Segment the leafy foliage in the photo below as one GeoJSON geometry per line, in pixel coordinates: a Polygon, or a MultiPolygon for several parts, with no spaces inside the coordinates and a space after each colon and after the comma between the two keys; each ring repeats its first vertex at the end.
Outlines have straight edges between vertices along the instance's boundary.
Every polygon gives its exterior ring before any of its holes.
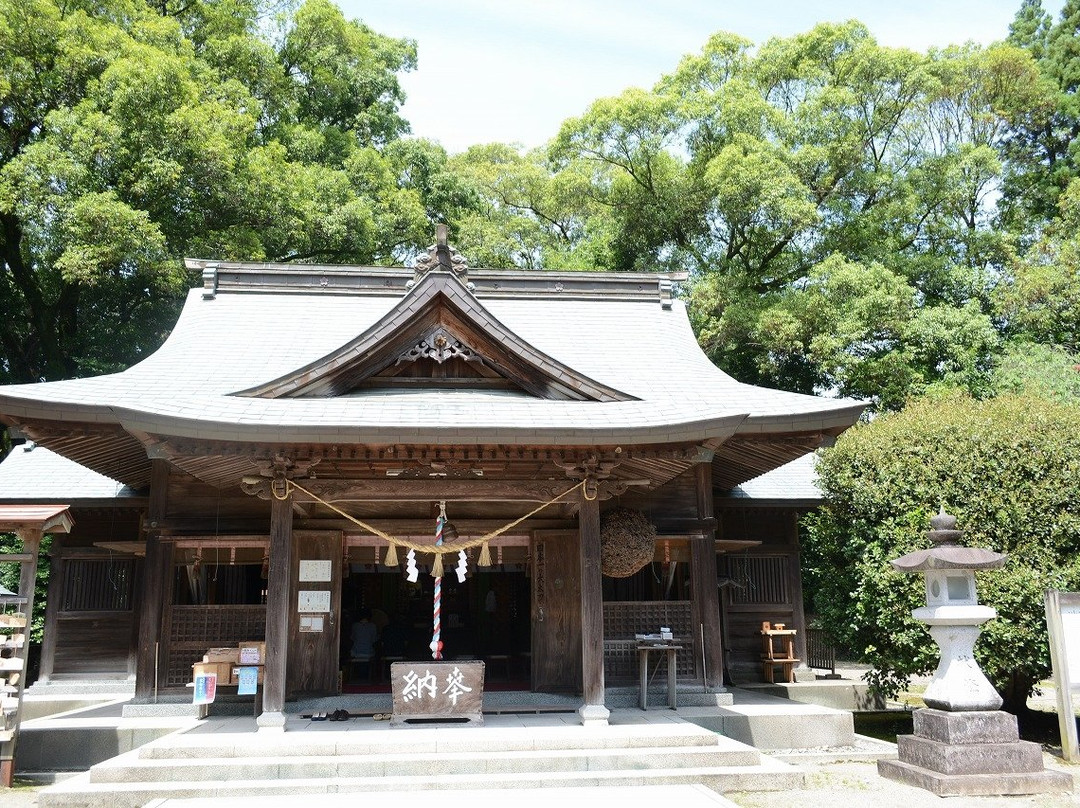
{"type": "Polygon", "coordinates": [[[431,188],[411,185],[409,159],[427,159],[425,180],[447,158],[437,147],[387,152],[409,128],[397,111],[404,98],[397,74],[416,65],[414,43],[388,38],[346,18],[329,0],[310,0],[279,15],[275,34],[267,17],[278,9],[264,0],[195,0],[191,2],[0,0],[0,302],[6,315],[0,323],[0,382],[69,377],[120,369],[155,348],[173,322],[188,282],[179,259],[185,255],[224,259],[399,262],[431,238],[432,203],[441,204],[431,188]]]}
{"type": "Polygon", "coordinates": [[[991,298],[1013,249],[1010,235],[996,227],[994,215],[1005,172],[1000,150],[1023,116],[1050,103],[1048,88],[1030,54],[1012,45],[953,47],[924,54],[880,46],[858,22],[819,25],[803,35],[771,40],[754,53],[745,40],[720,32],[652,88],[597,101],[582,117],[566,121],[548,152],[555,172],[585,163],[590,182],[586,229],[608,240],[608,250],[592,253],[619,268],[677,268],[690,273],[689,301],[700,342],[720,366],[742,380],[807,392],[843,392],[895,409],[911,396],[943,384],[983,396],[1000,343],[991,298]]]}
{"type": "Polygon", "coordinates": [[[1035,397],[1005,396],[980,402],[956,393],[942,397],[929,397],[847,431],[817,464],[826,504],[808,519],[804,559],[808,585],[819,618],[842,645],[856,650],[877,669],[873,683],[885,692],[895,692],[908,675],[927,673],[936,665],[937,652],[923,625],[911,618],[910,610],[926,603],[920,576],[893,573],[887,561],[928,545],[929,516],[943,503],[966,531],[965,543],[1010,554],[1004,570],[977,574],[980,601],[997,609],[998,619],[987,623],[975,651],[979,661],[1012,710],[1020,709],[1036,684],[1050,673],[1041,593],[1048,588],[1075,590],[1080,582],[1080,408],[1035,397]]]}
{"type": "MultiPolygon", "coordinates": [[[[40,643],[42,638],[49,570],[49,553],[52,537],[47,534],[41,538],[39,551],[34,603],[33,607],[34,613],[29,634],[31,643],[40,643]]],[[[20,564],[5,563],[0,565],[0,584],[10,591],[20,595],[24,594],[20,591],[20,564]]],[[[17,535],[9,533],[0,533],[0,554],[19,553],[23,552],[23,544],[17,535]]]]}

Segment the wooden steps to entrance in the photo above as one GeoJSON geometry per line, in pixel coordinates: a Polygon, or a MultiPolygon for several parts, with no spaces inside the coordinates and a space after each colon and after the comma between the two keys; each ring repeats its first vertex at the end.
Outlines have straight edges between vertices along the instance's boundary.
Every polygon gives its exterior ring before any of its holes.
{"type": "Polygon", "coordinates": [[[92,767],[88,772],[55,785],[39,793],[40,808],[136,808],[156,799],[212,796],[219,798],[388,791],[666,785],[702,784],[717,792],[798,788],[803,782],[803,770],[766,757],[756,749],[685,722],[674,720],[586,728],[562,723],[549,716],[490,719],[483,728],[439,727],[406,727],[393,730],[368,719],[353,719],[343,725],[325,724],[277,735],[250,732],[216,731],[206,724],[197,731],[167,737],[92,767]]]}

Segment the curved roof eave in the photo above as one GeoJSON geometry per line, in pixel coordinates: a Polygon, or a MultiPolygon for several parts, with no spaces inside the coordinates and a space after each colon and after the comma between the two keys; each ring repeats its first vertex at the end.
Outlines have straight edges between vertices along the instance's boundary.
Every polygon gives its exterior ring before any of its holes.
{"type": "Polygon", "coordinates": [[[723,441],[735,434],[747,414],[741,413],[678,423],[614,426],[602,423],[588,426],[532,425],[466,425],[461,424],[421,426],[409,424],[325,424],[301,426],[290,423],[287,433],[282,431],[283,423],[248,423],[211,421],[195,418],[160,417],[132,411],[117,412],[119,424],[129,432],[202,440],[248,443],[300,444],[309,443],[384,444],[408,443],[444,445],[464,442],[521,445],[598,445],[615,443],[634,445],[723,441]]]}

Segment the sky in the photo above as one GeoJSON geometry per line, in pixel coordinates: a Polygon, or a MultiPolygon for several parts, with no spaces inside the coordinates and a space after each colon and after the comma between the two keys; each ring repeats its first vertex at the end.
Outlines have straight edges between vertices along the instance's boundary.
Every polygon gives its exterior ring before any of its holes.
{"type": "MultiPolygon", "coordinates": [[[[454,154],[478,143],[513,142],[532,149],[553,137],[564,119],[580,115],[598,98],[617,95],[630,86],[650,88],[662,74],[673,72],[683,54],[698,52],[712,33],[725,29],[760,44],[775,36],[786,37],[808,30],[820,22],[860,19],[881,44],[919,50],[971,41],[984,44],[1003,39],[1022,0],[699,0],[337,0],[346,17],[361,20],[381,34],[415,39],[418,46],[418,69],[401,77],[408,99],[402,111],[417,136],[434,139],[454,154]]],[[[1064,0],[1043,0],[1043,7],[1056,18],[1064,0]]]]}

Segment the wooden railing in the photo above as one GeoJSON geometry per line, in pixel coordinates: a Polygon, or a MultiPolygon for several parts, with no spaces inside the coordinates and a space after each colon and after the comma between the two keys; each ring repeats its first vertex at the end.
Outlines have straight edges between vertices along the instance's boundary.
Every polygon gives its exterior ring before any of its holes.
{"type": "Polygon", "coordinates": [[[808,667],[818,670],[824,670],[829,671],[825,678],[839,678],[835,671],[836,659],[835,647],[830,637],[823,629],[815,628],[808,628],[806,633],[807,663],[808,667]]]}

